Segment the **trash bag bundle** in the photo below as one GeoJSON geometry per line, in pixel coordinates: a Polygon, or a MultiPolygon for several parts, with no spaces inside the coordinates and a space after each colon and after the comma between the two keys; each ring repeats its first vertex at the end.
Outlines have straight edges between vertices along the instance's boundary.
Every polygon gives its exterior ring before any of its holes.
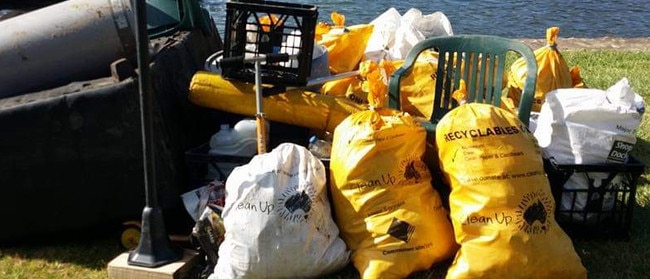
{"type": "MultiPolygon", "coordinates": [[[[337,224],[341,230],[341,236],[352,251],[352,261],[362,278],[404,278],[416,271],[429,269],[433,264],[452,257],[457,249],[447,211],[443,206],[439,194],[432,188],[430,171],[422,160],[425,150],[426,131],[413,117],[395,110],[378,108],[352,114],[335,128],[330,165],[330,185],[337,224]]],[[[371,97],[371,105],[376,105],[375,101],[384,102],[371,97]]]]}
{"type": "MultiPolygon", "coordinates": [[[[547,45],[534,51],[538,67],[536,87],[533,104],[531,111],[535,112],[539,112],[544,101],[545,94],[556,89],[561,88],[584,87],[578,66],[576,66],[570,69],[560,52],[558,51],[556,42],[558,37],[559,31],[559,27],[551,27],[546,30],[546,35],[547,45]]],[[[513,106],[518,108],[526,76],[526,67],[524,58],[521,58],[514,62],[510,69],[508,81],[508,97],[512,100],[513,106]]]]}
{"type": "Polygon", "coordinates": [[[450,213],[456,240],[461,246],[447,273],[447,279],[467,278],[586,278],[586,271],[570,239],[554,220],[555,205],[550,186],[545,174],[541,154],[533,136],[526,130],[525,126],[514,114],[492,105],[479,103],[463,104],[446,114],[439,122],[436,129],[436,141],[441,169],[451,188],[449,199],[450,213]]]}
{"type": "Polygon", "coordinates": [[[219,260],[210,279],[233,278],[314,278],[334,272],[346,266],[349,261],[349,252],[339,236],[339,229],[332,218],[326,185],[326,173],[323,163],[304,147],[291,143],[283,143],[268,153],[255,156],[248,164],[235,168],[226,182],[226,197],[225,206],[222,216],[226,232],[224,241],[219,248],[219,260]]]}
{"type": "MultiPolygon", "coordinates": [[[[368,96],[372,90],[381,91],[382,94],[388,94],[388,81],[393,72],[403,64],[405,60],[381,60],[377,62],[373,60],[366,60],[359,63],[359,75],[349,78],[330,81],[324,84],[321,88],[320,93],[327,95],[345,97],[351,101],[361,105],[369,105],[368,96]]],[[[431,73],[435,73],[437,68],[437,62],[438,52],[426,51],[421,54],[409,74],[404,76],[400,83],[401,103],[401,110],[414,116],[430,118],[433,108],[432,104],[434,95],[435,83],[435,79],[431,73]]]]}
{"type": "Polygon", "coordinates": [[[404,61],[390,61],[384,60],[377,62],[370,60],[366,60],[359,63],[358,75],[354,77],[343,79],[330,81],[324,84],[321,88],[321,93],[334,96],[345,97],[354,102],[361,105],[369,105],[368,96],[370,90],[379,90],[383,92],[388,92],[387,83],[389,77],[404,61]],[[381,88],[376,88],[378,86],[381,88]]]}

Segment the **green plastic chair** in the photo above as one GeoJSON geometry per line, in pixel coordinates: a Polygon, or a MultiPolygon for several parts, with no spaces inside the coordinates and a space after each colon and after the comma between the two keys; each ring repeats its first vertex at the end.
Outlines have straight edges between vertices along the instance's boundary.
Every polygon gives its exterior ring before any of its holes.
{"type": "Polygon", "coordinates": [[[524,124],[528,125],[535,90],[537,75],[537,63],[532,49],[528,46],[517,40],[494,36],[482,35],[457,35],[427,38],[415,45],[409,52],[403,65],[392,74],[389,84],[389,107],[401,110],[400,82],[403,76],[408,75],[418,56],[427,49],[437,50],[439,54],[437,71],[435,77],[436,82],[434,95],[432,115],[429,122],[422,123],[429,132],[433,132],[438,121],[448,112],[458,105],[456,101],[451,98],[453,91],[458,88],[461,78],[466,82],[468,93],[468,102],[475,102],[488,103],[498,107],[501,103],[504,68],[506,53],[513,51],[518,53],[525,59],[527,67],[527,75],[518,110],[518,117],[524,124]]]}

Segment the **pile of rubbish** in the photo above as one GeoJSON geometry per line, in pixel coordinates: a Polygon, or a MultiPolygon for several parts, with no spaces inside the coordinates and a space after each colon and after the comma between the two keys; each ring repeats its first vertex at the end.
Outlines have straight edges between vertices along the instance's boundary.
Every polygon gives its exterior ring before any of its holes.
{"type": "MultiPolygon", "coordinates": [[[[523,62],[515,61],[509,69],[502,106],[465,102],[459,97],[457,106],[438,123],[433,140],[419,122],[430,117],[437,53],[431,52],[420,57],[411,78],[401,87],[404,103],[401,111],[386,107],[388,78],[401,64],[412,46],[429,36],[454,36],[449,20],[440,12],[425,15],[413,8],[402,16],[393,7],[368,24],[345,26],[344,15],[332,13],[333,24],[318,23],[314,45],[326,47],[330,75],[357,72],[352,76],[326,82],[316,91],[296,88],[264,98],[266,119],[313,129],[315,134],[326,135],[330,155],[317,156],[304,146],[285,142],[267,153],[252,155],[249,163],[233,168],[221,187],[202,188],[204,201],[191,208],[197,222],[194,235],[206,235],[199,223],[208,218],[216,240],[200,246],[209,256],[209,278],[314,278],[334,273],[352,263],[362,278],[402,278],[452,259],[445,278],[478,278],[488,276],[498,278],[587,278],[587,272],[569,237],[557,223],[555,217],[556,202],[544,169],[544,158],[553,157],[567,164],[600,163],[625,163],[636,140],[635,133],[644,110],[644,102],[625,78],[607,90],[589,89],[581,77],[577,66],[569,68],[555,45],[559,30],[556,26],[547,30],[548,45],[535,51],[538,67],[537,88],[530,127],[526,127],[513,112],[519,101],[525,75],[523,62]],[[206,201],[211,192],[205,189],[219,189],[224,202],[216,204],[206,201]],[[437,174],[445,185],[433,185],[437,174]]],[[[250,83],[230,80],[209,71],[195,73],[190,89],[190,100],[197,105],[247,116],[255,115],[255,90],[250,83]]],[[[584,187],[586,182],[577,177],[566,187],[584,187]]],[[[462,86],[456,89],[459,96],[464,95],[462,86]]]]}

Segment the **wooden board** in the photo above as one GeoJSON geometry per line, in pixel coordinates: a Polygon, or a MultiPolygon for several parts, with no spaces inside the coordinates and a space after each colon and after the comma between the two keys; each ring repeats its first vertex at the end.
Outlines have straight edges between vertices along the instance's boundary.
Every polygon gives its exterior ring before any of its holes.
{"type": "Polygon", "coordinates": [[[110,279],[177,279],[186,278],[189,271],[199,262],[200,257],[196,251],[185,249],[183,252],[183,257],[179,260],[159,267],[153,268],[142,267],[130,265],[127,263],[129,253],[126,252],[119,255],[108,264],[108,274],[110,279]]]}

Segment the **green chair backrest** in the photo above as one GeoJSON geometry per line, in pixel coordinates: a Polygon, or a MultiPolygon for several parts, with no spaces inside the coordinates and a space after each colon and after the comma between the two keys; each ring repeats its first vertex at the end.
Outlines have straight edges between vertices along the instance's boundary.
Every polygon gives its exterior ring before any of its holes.
{"type": "Polygon", "coordinates": [[[506,62],[506,53],[513,51],[518,53],[526,60],[527,73],[524,87],[518,109],[518,117],[524,124],[528,125],[534,95],[537,76],[537,64],[532,48],[519,41],[502,37],[483,35],[456,35],[450,36],[430,37],[416,44],[409,52],[402,66],[392,74],[389,84],[389,107],[396,109],[401,109],[400,83],[402,77],[408,75],[417,58],[424,50],[431,49],[439,53],[437,69],[435,76],[435,88],[432,114],[429,123],[424,123],[428,131],[433,131],[437,123],[445,114],[458,105],[451,97],[452,92],[458,88],[461,78],[466,82],[469,97],[467,102],[475,102],[488,103],[500,107],[504,70],[506,62]]]}

